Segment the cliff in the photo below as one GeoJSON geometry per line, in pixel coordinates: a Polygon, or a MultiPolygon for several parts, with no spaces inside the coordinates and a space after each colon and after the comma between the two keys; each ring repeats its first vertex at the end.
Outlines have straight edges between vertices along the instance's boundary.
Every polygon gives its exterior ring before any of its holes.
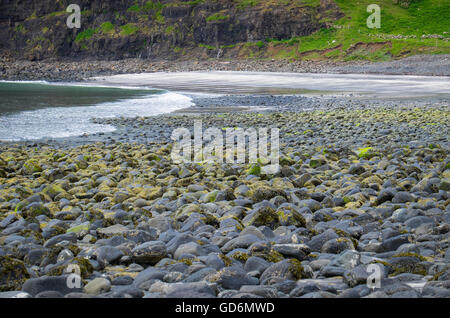
{"type": "Polygon", "coordinates": [[[53,58],[78,58],[117,59],[133,57],[150,58],[167,58],[171,59],[195,57],[237,57],[258,51],[266,40],[279,40],[308,35],[320,29],[329,27],[331,22],[343,17],[343,14],[332,0],[270,1],[246,0],[207,0],[187,1],[175,0],[148,1],[120,0],[116,1],[58,0],[3,0],[0,5],[0,54],[18,59],[38,60],[53,58]],[[65,11],[68,5],[77,1],[81,8],[81,29],[69,29],[66,24],[67,17],[71,14],[65,11]]]}
{"type": "Polygon", "coordinates": [[[113,60],[132,58],[181,60],[204,59],[215,57],[227,59],[258,59],[262,58],[316,60],[333,60],[348,61],[359,60],[384,61],[416,54],[431,54],[450,53],[450,43],[448,35],[450,16],[450,2],[438,0],[380,0],[376,2],[381,8],[381,28],[368,28],[367,20],[371,13],[366,10],[373,0],[247,0],[117,0],[113,1],[85,0],[1,0],[0,5],[0,56],[17,60],[33,60],[113,60]],[[70,14],[65,9],[74,1],[81,7],[81,29],[69,29],[65,22],[70,14]]]}

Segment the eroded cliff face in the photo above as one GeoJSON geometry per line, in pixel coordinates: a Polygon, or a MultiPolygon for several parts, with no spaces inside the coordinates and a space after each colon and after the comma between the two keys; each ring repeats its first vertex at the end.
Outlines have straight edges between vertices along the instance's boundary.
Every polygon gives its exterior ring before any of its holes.
{"type": "Polygon", "coordinates": [[[112,1],[66,0],[2,0],[0,4],[0,55],[21,59],[36,60],[55,58],[77,58],[117,59],[133,57],[170,59],[214,56],[241,57],[248,53],[249,45],[258,50],[258,41],[269,39],[288,39],[295,36],[308,35],[322,28],[327,28],[329,24],[343,16],[336,4],[331,0],[297,0],[292,1],[278,0],[200,0],[192,1],[170,0],[154,1],[116,0],[112,1]],[[70,3],[78,4],[82,9],[80,30],[67,28],[66,21],[70,14],[65,11],[70,3]]]}

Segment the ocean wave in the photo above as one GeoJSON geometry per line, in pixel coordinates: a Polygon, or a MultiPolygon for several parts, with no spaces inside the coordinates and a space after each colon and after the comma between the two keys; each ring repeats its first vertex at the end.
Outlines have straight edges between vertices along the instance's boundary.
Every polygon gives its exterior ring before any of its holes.
{"type": "Polygon", "coordinates": [[[58,138],[78,136],[85,134],[93,134],[101,132],[112,132],[116,128],[112,126],[93,123],[91,119],[98,118],[131,117],[152,116],[175,111],[180,109],[189,107],[193,105],[191,97],[171,92],[167,92],[162,94],[156,94],[111,102],[100,103],[96,105],[80,107],[53,107],[15,113],[0,117],[0,141],[9,141],[38,140],[46,138],[58,138]]]}

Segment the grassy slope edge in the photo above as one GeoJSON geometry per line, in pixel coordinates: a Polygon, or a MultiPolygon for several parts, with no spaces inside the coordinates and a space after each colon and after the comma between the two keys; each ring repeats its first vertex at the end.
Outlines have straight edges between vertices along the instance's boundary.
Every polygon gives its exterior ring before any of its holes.
{"type": "MultiPolygon", "coordinates": [[[[311,35],[282,40],[267,39],[263,42],[253,43],[253,50],[249,50],[249,57],[318,60],[331,59],[348,61],[349,60],[359,60],[382,61],[418,54],[435,54],[450,53],[449,30],[450,32],[450,2],[443,0],[412,0],[408,7],[403,7],[392,0],[379,0],[375,2],[381,7],[381,29],[368,29],[366,21],[370,14],[366,11],[368,5],[376,1],[370,0],[349,1],[345,0],[334,0],[345,14],[345,17],[336,22],[329,28],[321,30],[311,35]]],[[[250,47],[248,43],[242,46],[250,47]]]]}

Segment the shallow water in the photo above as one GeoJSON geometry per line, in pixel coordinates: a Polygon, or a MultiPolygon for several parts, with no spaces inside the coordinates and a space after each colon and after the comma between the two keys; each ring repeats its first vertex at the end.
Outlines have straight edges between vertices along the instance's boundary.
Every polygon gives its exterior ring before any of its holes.
{"type": "Polygon", "coordinates": [[[43,138],[55,138],[76,136],[101,132],[108,132],[116,130],[112,126],[96,124],[90,120],[95,118],[150,116],[174,111],[192,105],[190,97],[162,90],[138,88],[103,87],[99,86],[74,84],[53,84],[42,82],[0,82],[0,140],[5,141],[35,140],[43,138]]]}

